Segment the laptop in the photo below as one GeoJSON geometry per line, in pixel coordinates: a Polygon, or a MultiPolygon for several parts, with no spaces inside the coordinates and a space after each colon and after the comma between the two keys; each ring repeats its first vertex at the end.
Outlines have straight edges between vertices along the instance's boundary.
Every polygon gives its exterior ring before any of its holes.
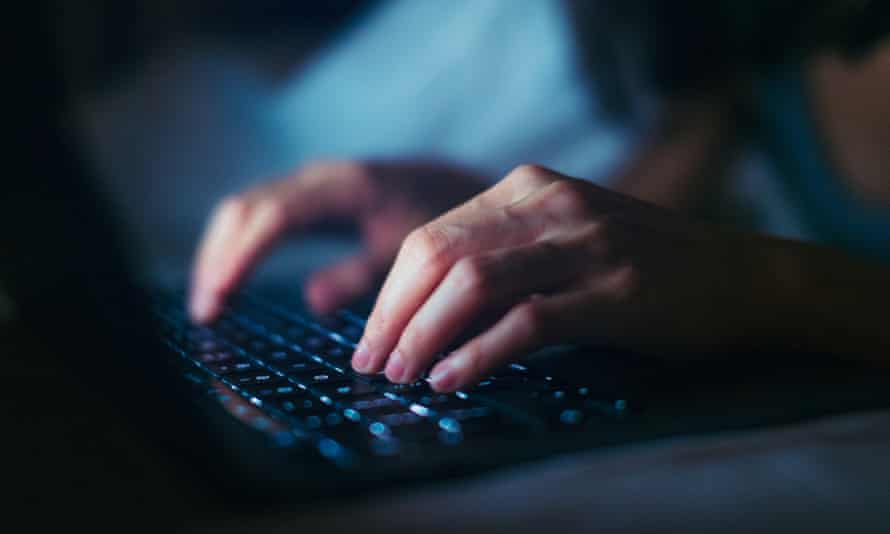
{"type": "Polygon", "coordinates": [[[0,264],[0,286],[7,306],[32,331],[46,332],[45,343],[84,388],[103,394],[147,439],[163,443],[170,455],[197,466],[208,491],[239,502],[239,506],[299,503],[386,487],[471,476],[573,452],[682,435],[785,423],[807,417],[889,405],[885,376],[809,358],[806,367],[760,354],[750,363],[734,366],[716,358],[714,364],[667,365],[652,358],[605,348],[558,346],[516,360],[472,387],[453,394],[436,394],[423,379],[408,385],[393,385],[381,376],[363,376],[352,372],[348,362],[363,328],[368,307],[360,305],[323,317],[312,316],[300,302],[298,284],[260,286],[233,296],[219,321],[205,328],[191,324],[184,308],[184,288],[159,287],[135,265],[127,245],[126,225],[115,218],[65,116],[68,96],[46,32],[34,31],[35,53],[24,86],[28,113],[20,131],[26,145],[20,175],[3,183],[2,203],[4,260],[0,264]]]}

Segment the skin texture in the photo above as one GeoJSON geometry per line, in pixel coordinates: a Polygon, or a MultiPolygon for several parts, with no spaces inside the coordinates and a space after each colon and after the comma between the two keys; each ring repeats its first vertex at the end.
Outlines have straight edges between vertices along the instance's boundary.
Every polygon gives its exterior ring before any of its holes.
{"type": "Polygon", "coordinates": [[[189,308],[192,318],[198,323],[210,323],[219,315],[226,298],[242,282],[270,248],[287,235],[307,230],[317,224],[333,221],[348,222],[357,226],[365,246],[360,253],[318,273],[309,280],[305,288],[306,300],[315,312],[324,314],[371,290],[376,280],[384,274],[405,236],[414,228],[482,190],[484,181],[467,170],[434,162],[331,161],[311,164],[284,178],[221,201],[211,217],[194,262],[189,308]]]}
{"type": "Polygon", "coordinates": [[[521,166],[489,190],[412,232],[406,239],[379,296],[353,360],[354,369],[368,374],[384,370],[391,382],[415,382],[428,367],[431,386],[442,392],[469,386],[509,360],[554,343],[603,343],[673,357],[705,356],[719,349],[749,349],[757,347],[827,351],[879,360],[890,344],[880,309],[888,297],[888,269],[859,262],[831,250],[790,241],[740,234],[690,221],[673,212],[540,167],[521,166]],[[494,324],[437,361],[457,334],[493,312],[499,317],[494,324]],[[842,272],[844,284],[835,282],[842,272]]]}
{"type": "Polygon", "coordinates": [[[605,341],[631,347],[667,350],[712,347],[741,336],[754,327],[745,325],[743,315],[732,321],[711,322],[714,310],[732,310],[736,299],[750,293],[746,274],[731,255],[742,254],[726,235],[691,224],[663,209],[536,166],[521,166],[488,191],[409,234],[382,289],[353,362],[356,369],[369,374],[383,370],[392,382],[414,382],[456,335],[493,310],[504,314],[491,328],[465,343],[432,369],[431,384],[439,390],[450,391],[471,383],[511,358],[554,342],[605,341]],[[685,309],[685,315],[661,313],[665,309],[685,309]]]}
{"type": "Polygon", "coordinates": [[[324,314],[365,293],[395,260],[352,362],[355,369],[366,374],[384,371],[393,382],[411,382],[428,372],[432,387],[443,392],[467,387],[499,365],[554,342],[605,343],[673,358],[704,357],[762,349],[825,352],[886,365],[890,334],[884,323],[883,307],[890,299],[890,274],[885,266],[870,264],[823,247],[731,231],[693,221],[668,207],[689,211],[705,180],[714,181],[715,155],[731,145],[735,94],[717,91],[709,98],[677,99],[636,156],[614,177],[612,191],[535,166],[521,166],[484,193],[482,180],[465,170],[435,162],[324,162],[308,165],[287,178],[224,200],[213,215],[195,262],[189,311],[198,323],[212,322],[230,294],[271,246],[287,235],[331,219],[356,223],[366,245],[360,254],[316,274],[305,286],[306,300],[315,312],[324,314]]]}
{"type": "Polygon", "coordinates": [[[466,197],[481,189],[478,181],[445,166],[343,163],[317,163],[284,180],[224,201],[212,219],[196,262],[190,312],[198,322],[210,322],[218,315],[226,295],[234,289],[271,245],[286,234],[333,215],[357,222],[367,242],[366,251],[316,275],[306,286],[307,299],[320,314],[367,290],[373,276],[384,271],[394,251],[399,250],[353,358],[353,368],[362,373],[384,372],[392,382],[410,383],[428,371],[432,387],[442,392],[465,388],[508,361],[553,343],[604,343],[672,358],[705,357],[716,352],[762,348],[831,352],[843,357],[885,363],[890,340],[881,309],[890,299],[890,273],[886,267],[858,261],[830,249],[802,243],[738,233],[686,219],[681,213],[533,165],[519,166],[502,181],[423,225],[418,224],[459,196],[411,186],[432,173],[447,173],[448,190],[466,197]],[[464,342],[457,335],[475,329],[480,331],[464,342]],[[457,348],[440,358],[455,342],[457,348]]]}

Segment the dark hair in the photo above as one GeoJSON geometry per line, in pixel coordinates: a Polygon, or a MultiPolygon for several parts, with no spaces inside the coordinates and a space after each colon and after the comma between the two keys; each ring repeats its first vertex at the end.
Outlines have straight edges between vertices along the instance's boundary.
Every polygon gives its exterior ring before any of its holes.
{"type": "Polygon", "coordinates": [[[756,2],[722,1],[727,8],[726,14],[729,25],[732,51],[738,59],[754,67],[773,64],[776,60],[798,59],[817,51],[834,50],[852,58],[863,56],[884,37],[890,34],[890,4],[885,0],[765,0],[756,2]]]}
{"type": "Polygon", "coordinates": [[[820,50],[833,49],[852,59],[863,56],[890,33],[890,0],[569,0],[572,16],[591,76],[601,94],[612,99],[606,104],[614,110],[625,111],[632,106],[626,101],[628,72],[633,71],[639,86],[648,85],[663,94],[692,91],[724,81],[734,73],[763,71],[781,63],[800,60],[820,50]]]}

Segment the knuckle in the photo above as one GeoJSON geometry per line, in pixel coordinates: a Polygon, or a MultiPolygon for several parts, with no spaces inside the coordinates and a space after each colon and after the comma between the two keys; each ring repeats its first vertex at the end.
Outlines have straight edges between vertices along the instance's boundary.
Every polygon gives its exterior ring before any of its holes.
{"type": "Polygon", "coordinates": [[[298,176],[308,176],[325,174],[331,167],[339,163],[335,161],[323,160],[314,160],[302,165],[296,174],[298,176]]]}
{"type": "Polygon", "coordinates": [[[481,296],[487,293],[490,286],[491,280],[489,265],[484,258],[477,256],[463,258],[456,263],[453,269],[453,274],[460,289],[468,292],[472,295],[481,296]]]}
{"type": "Polygon", "coordinates": [[[339,176],[341,176],[351,181],[358,183],[368,179],[372,172],[371,169],[372,165],[368,162],[357,160],[344,160],[328,164],[330,169],[339,176]]]}
{"type": "Polygon", "coordinates": [[[518,327],[527,336],[532,340],[539,340],[543,338],[545,333],[545,317],[540,305],[533,300],[529,300],[520,304],[514,309],[515,319],[518,327]]]}
{"type": "Polygon", "coordinates": [[[640,288],[640,274],[638,268],[633,265],[629,264],[620,267],[609,276],[607,283],[608,290],[616,300],[625,301],[637,294],[640,288]]]}
{"type": "Polygon", "coordinates": [[[317,181],[326,179],[332,176],[335,176],[350,183],[354,186],[360,186],[364,184],[369,180],[372,173],[370,164],[364,161],[352,160],[321,160],[308,163],[302,168],[298,175],[304,177],[310,181],[317,181]]]}
{"type": "Polygon", "coordinates": [[[490,209],[490,204],[482,195],[478,195],[469,199],[466,204],[470,211],[475,212],[484,212],[490,209]]]}
{"type": "Polygon", "coordinates": [[[549,187],[547,198],[547,208],[553,212],[570,218],[577,219],[589,218],[593,215],[591,207],[583,184],[577,180],[562,179],[552,183],[549,187]]]}
{"type": "MultiPolygon", "coordinates": [[[[549,236],[544,236],[533,242],[531,253],[540,258],[546,258],[547,264],[563,267],[567,272],[571,266],[567,263],[569,260],[576,261],[580,254],[575,250],[580,248],[572,240],[549,236]]],[[[532,260],[532,267],[534,267],[534,260],[532,260]]]]}
{"type": "Polygon", "coordinates": [[[439,261],[446,256],[451,246],[450,238],[445,230],[438,225],[431,224],[427,224],[412,231],[404,241],[403,248],[406,254],[412,258],[425,263],[434,263],[439,261]]]}
{"type": "Polygon", "coordinates": [[[256,213],[258,217],[262,218],[263,222],[269,227],[273,229],[278,229],[284,227],[287,223],[288,216],[286,204],[278,199],[268,198],[259,202],[256,208],[256,213]]]}
{"type": "Polygon", "coordinates": [[[366,195],[375,190],[375,171],[371,163],[356,161],[344,162],[346,166],[343,175],[348,183],[348,187],[350,187],[355,195],[366,195]]]}
{"type": "Polygon", "coordinates": [[[614,251],[611,236],[610,222],[606,217],[601,217],[586,224],[581,232],[582,239],[588,245],[593,256],[601,258],[611,256],[614,251]]]}
{"type": "Polygon", "coordinates": [[[539,165],[533,164],[523,164],[514,168],[507,176],[507,180],[532,187],[540,187],[549,182],[548,178],[551,174],[551,171],[539,165]]]}
{"type": "Polygon", "coordinates": [[[220,218],[231,218],[237,220],[241,220],[246,217],[250,209],[250,202],[246,196],[242,195],[229,195],[219,202],[215,211],[215,215],[220,218]]]}
{"type": "Polygon", "coordinates": [[[337,169],[340,173],[358,178],[367,176],[370,172],[370,164],[362,161],[352,160],[349,160],[336,163],[337,169]]]}

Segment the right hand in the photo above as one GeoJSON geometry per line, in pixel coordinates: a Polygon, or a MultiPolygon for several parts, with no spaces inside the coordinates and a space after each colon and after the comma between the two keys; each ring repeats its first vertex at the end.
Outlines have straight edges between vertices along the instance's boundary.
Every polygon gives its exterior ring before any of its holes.
{"type": "Polygon", "coordinates": [[[325,314],[371,290],[375,280],[387,270],[407,233],[434,217],[482,191],[486,185],[482,179],[465,170],[436,163],[406,162],[368,162],[342,161],[315,163],[304,167],[291,176],[223,200],[215,210],[198,251],[193,270],[189,309],[192,319],[200,323],[209,323],[218,316],[228,295],[235,290],[266,252],[285,235],[322,221],[345,220],[357,224],[365,245],[360,253],[313,275],[304,288],[306,301],[315,313],[325,314]]]}

